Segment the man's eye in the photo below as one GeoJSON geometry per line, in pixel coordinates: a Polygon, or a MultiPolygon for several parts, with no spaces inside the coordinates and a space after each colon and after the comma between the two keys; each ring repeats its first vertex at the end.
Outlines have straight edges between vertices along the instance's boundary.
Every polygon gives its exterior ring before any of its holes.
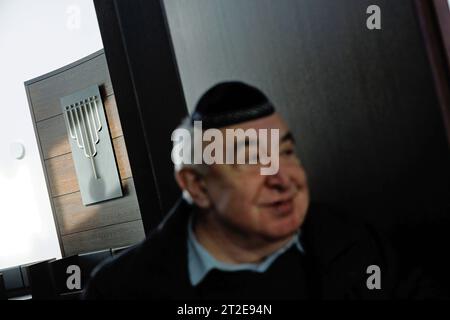
{"type": "Polygon", "coordinates": [[[286,155],[289,156],[294,154],[294,150],[292,149],[288,149],[281,152],[282,155],[286,155]]]}

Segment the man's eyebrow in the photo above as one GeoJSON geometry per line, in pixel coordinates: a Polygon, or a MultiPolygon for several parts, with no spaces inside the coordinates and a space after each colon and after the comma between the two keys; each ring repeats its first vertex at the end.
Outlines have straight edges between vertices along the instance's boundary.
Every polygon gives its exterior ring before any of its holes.
{"type": "MultiPolygon", "coordinates": [[[[237,142],[236,149],[238,149],[242,147],[248,148],[252,142],[252,145],[257,145],[257,141],[251,140],[247,137],[246,137],[244,141],[241,140],[237,142]]],[[[292,133],[292,132],[289,131],[283,135],[280,140],[280,144],[285,142],[290,141],[294,144],[295,144],[295,139],[292,133]]]]}
{"type": "Polygon", "coordinates": [[[285,141],[290,141],[295,144],[295,139],[292,133],[292,132],[289,131],[283,135],[280,140],[280,143],[287,142],[285,141]]]}

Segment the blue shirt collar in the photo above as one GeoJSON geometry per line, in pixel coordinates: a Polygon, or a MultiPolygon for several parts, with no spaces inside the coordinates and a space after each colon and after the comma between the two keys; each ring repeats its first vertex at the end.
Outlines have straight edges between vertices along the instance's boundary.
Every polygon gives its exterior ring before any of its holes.
{"type": "Polygon", "coordinates": [[[298,233],[294,236],[290,242],[270,255],[265,258],[262,262],[258,263],[228,264],[217,260],[198,242],[193,231],[193,215],[190,216],[188,226],[188,237],[187,241],[188,251],[188,270],[191,284],[194,286],[198,285],[204,278],[208,272],[214,269],[231,272],[238,271],[250,271],[264,273],[272,264],[277,258],[293,246],[294,246],[303,254],[304,250],[300,242],[298,233]]]}

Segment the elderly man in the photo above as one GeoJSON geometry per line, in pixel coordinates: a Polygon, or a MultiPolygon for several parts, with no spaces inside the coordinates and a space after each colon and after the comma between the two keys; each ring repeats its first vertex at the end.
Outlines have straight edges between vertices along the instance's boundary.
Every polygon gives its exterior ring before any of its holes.
{"type": "MultiPolygon", "coordinates": [[[[230,82],[217,85],[205,93],[199,101],[193,114],[180,127],[192,132],[195,121],[201,121],[203,129],[218,129],[224,136],[227,129],[277,130],[276,151],[277,171],[268,175],[261,174],[261,161],[240,163],[235,162],[204,164],[177,162],[175,177],[184,195],[159,227],[143,242],[100,268],[94,275],[86,294],[86,299],[131,298],[180,299],[254,299],[373,298],[408,297],[418,293],[418,280],[397,269],[393,256],[367,228],[328,208],[310,204],[306,174],[295,152],[295,141],[287,125],[264,94],[254,87],[238,82],[230,82]],[[407,278],[400,286],[397,280],[407,278]]],[[[235,155],[243,152],[248,160],[252,147],[262,145],[248,139],[234,147],[235,155]]],[[[231,151],[224,147],[224,153],[231,151]]]]}

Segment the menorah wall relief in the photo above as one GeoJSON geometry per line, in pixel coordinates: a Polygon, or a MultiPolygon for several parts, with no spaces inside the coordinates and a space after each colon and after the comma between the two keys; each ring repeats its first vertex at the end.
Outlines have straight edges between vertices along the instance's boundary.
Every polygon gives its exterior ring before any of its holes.
{"type": "Polygon", "coordinates": [[[68,126],[70,137],[76,140],[78,147],[84,151],[84,155],[91,161],[93,172],[95,179],[99,179],[95,165],[94,158],[97,153],[96,146],[99,142],[99,132],[102,128],[99,115],[97,102],[99,98],[98,96],[93,96],[65,107],[65,115],[68,126]]]}
{"type": "Polygon", "coordinates": [[[67,129],[68,136],[71,147],[74,162],[83,202],[83,204],[87,205],[122,196],[122,190],[107,123],[102,100],[98,86],[93,86],[65,97],[61,98],[61,105],[67,129]]]}

